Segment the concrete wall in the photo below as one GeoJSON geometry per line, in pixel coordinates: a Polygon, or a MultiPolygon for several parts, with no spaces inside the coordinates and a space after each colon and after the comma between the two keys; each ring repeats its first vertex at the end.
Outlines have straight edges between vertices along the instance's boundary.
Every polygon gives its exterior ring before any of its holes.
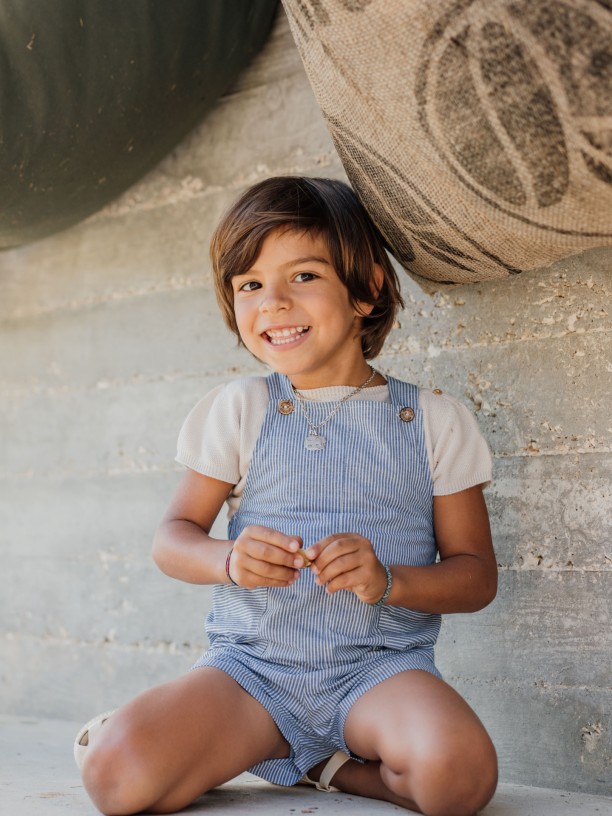
{"type": "MultiPolygon", "coordinates": [[[[0,709],[20,714],[83,718],[119,704],[143,688],[183,673],[205,645],[203,621],[211,590],[183,585],[158,573],[149,557],[152,532],[181,473],[173,463],[177,432],[187,412],[203,392],[235,375],[259,370],[253,360],[237,349],[216,312],[207,257],[208,236],[221,211],[248,184],[274,173],[343,176],[282,15],[265,50],[204,124],[152,174],[106,210],[80,226],[36,244],[0,254],[0,344],[1,423],[0,526],[2,578],[0,601],[0,709]]],[[[438,658],[446,677],[470,700],[496,739],[504,780],[603,793],[609,791],[611,775],[610,520],[611,377],[609,300],[611,251],[592,251],[545,270],[496,284],[464,286],[428,296],[402,272],[407,307],[378,364],[386,372],[449,391],[474,409],[494,452],[496,478],[488,496],[501,574],[499,598],[482,614],[446,618],[438,658]]]]}

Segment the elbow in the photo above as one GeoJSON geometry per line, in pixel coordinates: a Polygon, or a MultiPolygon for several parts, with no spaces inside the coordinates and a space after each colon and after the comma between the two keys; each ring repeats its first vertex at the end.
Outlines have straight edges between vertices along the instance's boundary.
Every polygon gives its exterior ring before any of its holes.
{"type": "Polygon", "coordinates": [[[483,609],[490,605],[494,600],[497,594],[496,587],[493,591],[489,592],[483,597],[480,609],[483,609]]]}
{"type": "Polygon", "coordinates": [[[497,594],[498,584],[498,580],[497,569],[493,574],[488,577],[483,586],[478,609],[483,609],[493,602],[497,594]]]}
{"type": "Polygon", "coordinates": [[[164,539],[161,525],[156,531],[153,539],[151,555],[154,562],[159,569],[166,574],[168,574],[167,569],[167,552],[164,543],[164,539]]]}
{"type": "Polygon", "coordinates": [[[159,569],[163,571],[162,562],[163,564],[163,559],[162,550],[159,542],[158,535],[157,531],[154,537],[152,546],[151,555],[153,561],[159,569]]]}

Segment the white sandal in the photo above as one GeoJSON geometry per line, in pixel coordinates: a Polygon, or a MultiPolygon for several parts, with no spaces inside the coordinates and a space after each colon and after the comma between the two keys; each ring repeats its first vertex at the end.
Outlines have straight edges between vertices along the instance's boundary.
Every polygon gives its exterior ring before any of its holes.
{"type": "Polygon", "coordinates": [[[299,784],[314,786],[317,790],[325,792],[340,792],[340,789],[331,786],[330,783],[336,773],[351,757],[339,749],[329,760],[322,771],[319,781],[311,780],[306,773],[300,781],[299,784]]]}
{"type": "Polygon", "coordinates": [[[77,766],[81,769],[90,738],[115,711],[110,711],[103,714],[98,715],[83,726],[79,731],[75,739],[74,746],[74,755],[77,766]]]}

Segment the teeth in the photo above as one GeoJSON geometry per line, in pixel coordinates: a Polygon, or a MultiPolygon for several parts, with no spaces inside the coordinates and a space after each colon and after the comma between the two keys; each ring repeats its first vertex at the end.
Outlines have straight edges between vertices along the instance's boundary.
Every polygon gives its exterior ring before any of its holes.
{"type": "Polygon", "coordinates": [[[310,328],[307,326],[296,326],[298,327],[285,328],[276,330],[272,329],[267,331],[266,334],[273,345],[279,345],[292,342],[300,336],[304,334],[310,328]]]}

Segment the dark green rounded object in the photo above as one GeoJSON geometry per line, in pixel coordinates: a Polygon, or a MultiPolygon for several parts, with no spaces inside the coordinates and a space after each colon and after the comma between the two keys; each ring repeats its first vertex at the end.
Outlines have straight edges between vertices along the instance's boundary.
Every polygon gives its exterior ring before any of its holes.
{"type": "Polygon", "coordinates": [[[194,127],[263,44],[273,19],[278,0],[36,0],[0,0],[0,248],[20,245],[64,229],[99,209],[148,172],[194,127]]]}

